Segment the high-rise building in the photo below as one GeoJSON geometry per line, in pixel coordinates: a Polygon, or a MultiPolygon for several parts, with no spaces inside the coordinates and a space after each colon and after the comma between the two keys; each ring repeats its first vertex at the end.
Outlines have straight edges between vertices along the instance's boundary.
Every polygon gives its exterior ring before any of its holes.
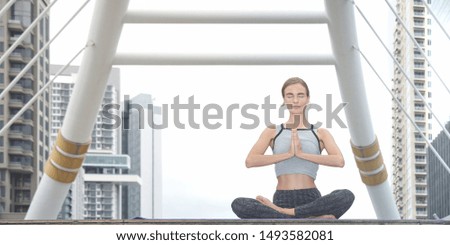
{"type": "Polygon", "coordinates": [[[396,201],[401,217],[407,219],[427,219],[427,196],[426,140],[431,140],[431,114],[426,109],[426,103],[431,103],[431,71],[425,58],[431,56],[431,18],[423,2],[419,0],[412,0],[402,1],[398,0],[397,5],[397,12],[407,28],[403,27],[398,19],[394,37],[394,47],[396,59],[402,66],[407,76],[422,95],[421,97],[410,84],[402,73],[400,68],[395,67],[392,90],[397,98],[402,104],[426,138],[425,140],[407,119],[398,105],[394,101],[392,109],[393,118],[392,125],[393,129],[392,134],[393,186],[396,201]],[[416,47],[414,42],[409,36],[407,31],[411,34],[420,46],[420,49],[416,47]]]}
{"type": "MultiPolygon", "coordinates": [[[[426,103],[431,103],[431,71],[425,58],[408,35],[407,30],[412,34],[427,58],[431,55],[431,18],[426,7],[421,0],[398,0],[396,5],[398,14],[406,26],[406,31],[398,19],[394,35],[394,44],[395,56],[408,76],[425,100],[423,101],[396,65],[394,73],[392,91],[418,126],[428,140],[432,140],[431,127],[431,115],[426,108],[426,103]]],[[[393,101],[392,114],[392,136],[393,188],[396,201],[401,217],[405,219],[427,219],[427,186],[426,141],[408,120],[398,105],[393,101]]],[[[427,0],[429,4],[432,0],[427,0]]]]}
{"type": "MultiPolygon", "coordinates": [[[[122,214],[121,210],[122,204],[122,185],[129,183],[120,180],[117,175],[128,173],[130,163],[125,156],[119,155],[121,150],[121,131],[120,127],[114,128],[107,128],[102,125],[106,124],[110,124],[111,119],[106,118],[99,112],[92,132],[90,148],[83,165],[83,171],[80,171],[69,192],[58,218],[63,219],[115,219],[122,218],[122,214]]],[[[69,66],[56,78],[52,85],[52,101],[51,140],[54,142],[63,122],[65,115],[73,89],[79,67],[73,66],[69,66]]],[[[120,76],[119,69],[113,68],[110,74],[103,100],[102,107],[108,104],[120,104],[120,76]]],[[[50,69],[51,75],[55,75],[63,66],[51,65],[50,69]]],[[[130,183],[140,183],[137,180],[130,183]]]]}
{"type": "MultiPolygon", "coordinates": [[[[447,187],[450,186],[450,173],[446,170],[443,167],[435,155],[429,148],[427,153],[428,175],[427,183],[429,187],[428,192],[428,218],[437,218],[433,215],[435,214],[442,219],[450,220],[450,189],[447,187]]],[[[431,8],[438,20],[447,33],[450,33],[450,1],[446,0],[432,0],[431,8]]],[[[450,161],[450,141],[442,130],[433,141],[432,144],[449,167],[450,161]]],[[[445,127],[450,132],[450,122],[448,122],[445,127]]],[[[448,81],[449,77],[446,76],[443,81],[448,81]]],[[[448,43],[447,39],[443,40],[448,43]]]]}
{"type": "MultiPolygon", "coordinates": [[[[398,106],[394,103],[393,108],[393,180],[394,192],[400,213],[403,218],[414,218],[421,219],[426,218],[426,213],[430,219],[430,210],[428,210],[430,190],[428,188],[432,180],[431,176],[428,176],[429,164],[425,141],[404,116],[398,106]]],[[[396,58],[402,65],[406,72],[425,99],[423,102],[407,82],[398,68],[395,69],[393,91],[400,100],[428,140],[432,140],[432,114],[426,110],[425,103],[431,104],[431,77],[432,71],[424,57],[420,54],[420,50],[416,48],[399,22],[397,21],[394,46],[396,58]]],[[[432,61],[431,52],[431,30],[439,27],[434,21],[423,1],[427,3],[446,30],[450,31],[448,24],[450,20],[450,2],[445,0],[408,0],[406,1],[397,1],[397,11],[415,39],[420,45],[427,58],[432,61]]]]}
{"type": "Polygon", "coordinates": [[[137,217],[152,218],[162,218],[162,175],[161,152],[161,129],[154,125],[161,125],[162,118],[161,107],[153,105],[153,100],[151,95],[145,94],[140,94],[130,100],[126,97],[124,102],[123,113],[123,133],[122,152],[129,155],[131,160],[131,165],[130,174],[138,175],[142,180],[141,186],[133,185],[129,185],[127,191],[129,200],[127,209],[129,218],[137,217]]]}
{"type": "MultiPolygon", "coordinates": [[[[427,179],[428,189],[428,218],[433,219],[435,214],[440,218],[450,217],[450,174],[444,167],[435,154],[429,148],[427,152],[428,180],[427,179]]],[[[433,146],[447,165],[450,167],[450,139],[441,131],[432,143],[433,146]]],[[[448,122],[445,127],[450,132],[450,122],[448,122]]]]}
{"type": "Polygon", "coordinates": [[[130,169],[130,157],[126,155],[88,154],[83,164],[85,189],[84,190],[84,210],[83,219],[118,219],[127,218],[123,205],[129,203],[127,196],[123,189],[130,185],[141,187],[142,179],[138,175],[127,174],[130,169]]]}
{"type": "MultiPolygon", "coordinates": [[[[72,92],[79,67],[75,66],[69,66],[56,78],[52,85],[52,109],[51,142],[55,142],[59,129],[61,128],[63,121],[69,102],[70,96],[72,92]]],[[[121,150],[121,132],[119,127],[114,129],[107,129],[102,126],[104,124],[108,124],[110,119],[104,117],[99,113],[92,133],[91,142],[89,153],[119,154],[121,150]]],[[[108,104],[120,104],[120,70],[117,68],[112,68],[108,81],[102,104],[102,107],[108,104]]],[[[50,65],[50,72],[53,77],[63,66],[59,65],[50,65]]]]}
{"type": "MultiPolygon", "coordinates": [[[[0,137],[0,218],[23,218],[29,206],[43,172],[43,166],[50,152],[50,114],[49,110],[50,102],[49,90],[47,91],[0,137]]],[[[20,79],[18,75],[28,63],[49,40],[49,17],[47,13],[24,39],[0,65],[0,90],[3,91],[12,81],[19,79],[17,84],[0,100],[0,128],[7,123],[49,80],[49,51],[44,52],[37,61],[20,79]]],[[[49,4],[50,0],[17,0],[0,18],[0,52],[1,56],[19,38],[35,19],[49,4]]],[[[9,0],[0,0],[0,6],[4,7],[9,0]]]]}

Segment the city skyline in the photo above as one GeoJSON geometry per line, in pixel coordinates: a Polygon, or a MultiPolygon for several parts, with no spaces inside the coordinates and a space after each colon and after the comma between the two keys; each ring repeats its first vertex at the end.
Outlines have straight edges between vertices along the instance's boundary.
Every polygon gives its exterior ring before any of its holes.
{"type": "MultiPolygon", "coordinates": [[[[228,217],[233,217],[230,212],[228,202],[238,195],[254,196],[259,193],[270,196],[273,189],[273,173],[268,169],[247,171],[243,165],[243,159],[262,128],[254,130],[178,130],[171,128],[162,132],[163,136],[164,174],[164,217],[228,217]],[[180,210],[175,204],[178,199],[185,200],[185,206],[180,210]],[[205,208],[198,209],[199,203],[205,208]],[[248,186],[248,180],[252,180],[252,184],[248,186]],[[205,182],[210,184],[205,187],[205,182]]],[[[194,94],[201,104],[216,103],[216,104],[251,103],[262,100],[269,92],[272,98],[279,98],[279,87],[284,80],[291,76],[301,76],[310,83],[316,104],[325,104],[325,94],[335,94],[338,89],[333,67],[240,67],[239,67],[121,67],[123,77],[127,77],[127,84],[122,93],[134,95],[144,91],[155,96],[158,104],[163,104],[176,95],[180,95],[185,99],[194,94]]],[[[189,27],[181,26],[174,28],[155,25],[139,40],[134,40],[148,48],[158,48],[164,36],[172,37],[169,31],[176,31],[175,37],[183,36],[183,45],[188,45],[194,50],[202,50],[203,46],[215,49],[220,47],[228,51],[241,45],[251,51],[273,41],[283,41],[284,46],[270,45],[277,51],[300,51],[299,47],[320,47],[321,52],[329,50],[329,43],[325,41],[324,27],[310,28],[322,32],[317,39],[302,38],[311,34],[297,34],[306,32],[309,28],[286,26],[276,29],[271,26],[244,26],[237,30],[239,34],[234,33],[234,26],[215,26],[207,31],[211,34],[203,39],[208,41],[208,45],[200,45],[192,38],[202,33],[204,26],[189,27]],[[247,42],[240,38],[238,43],[234,37],[248,37],[250,33],[256,36],[259,41],[247,42]],[[218,41],[230,37],[228,45],[217,45],[218,41]],[[271,39],[258,32],[264,30],[271,32],[271,39]],[[299,40],[304,43],[298,45],[299,40]]],[[[370,210],[370,201],[360,181],[351,156],[348,142],[349,138],[347,129],[333,127],[332,131],[346,155],[347,165],[344,170],[322,169],[318,182],[324,194],[335,186],[352,186],[357,196],[355,207],[346,217],[370,218],[374,215],[370,210]]],[[[367,90],[377,92],[368,95],[375,128],[380,140],[383,155],[390,156],[388,148],[390,139],[388,118],[377,110],[381,108],[390,108],[390,98],[369,71],[364,63],[367,90]]],[[[379,55],[379,51],[368,38],[360,42],[361,49],[369,55],[377,66],[381,68],[386,79],[390,81],[392,65],[379,55]]],[[[376,13],[377,19],[376,27],[381,27],[386,38],[394,32],[386,24],[393,23],[392,17],[385,11],[376,13]],[[383,19],[379,16],[388,16],[383,19]]],[[[131,26],[124,29],[122,45],[122,50],[133,49],[136,45],[130,45],[130,41],[138,28],[131,26]]],[[[83,28],[71,33],[80,36],[73,38],[73,47],[84,44],[83,35],[89,28],[83,28]]],[[[368,2],[359,0],[358,4],[367,11],[368,2]]],[[[241,123],[245,118],[237,116],[232,123],[241,123]]],[[[339,105],[339,94],[331,101],[339,105]]],[[[168,44],[175,44],[179,38],[172,38],[168,44]]],[[[56,63],[64,63],[64,58],[56,58],[56,63]]],[[[64,57],[62,52],[54,56],[64,57]]],[[[365,12],[371,17],[374,13],[365,12]]],[[[67,46],[62,37],[62,43],[67,46]]],[[[278,122],[280,117],[273,121],[278,122]]]]}
{"type": "MultiPolygon", "coordinates": [[[[164,218],[197,218],[220,217],[233,218],[229,204],[237,195],[253,197],[259,194],[271,197],[274,186],[273,170],[269,167],[253,170],[246,170],[243,160],[264,126],[257,129],[253,130],[226,129],[208,130],[179,130],[172,128],[163,131],[164,181],[164,218]],[[194,173],[201,182],[178,173],[194,173]],[[182,208],[175,205],[178,199],[186,200],[182,208]],[[204,182],[210,183],[202,193],[204,182]],[[247,185],[249,179],[257,185],[247,185]],[[212,174],[201,175],[197,170],[212,174]],[[196,207],[201,204],[204,208],[200,210],[196,207]],[[199,149],[203,149],[200,154],[195,154],[199,149]],[[222,149],[226,149],[227,154],[223,155],[222,149]],[[221,157],[210,164],[217,156],[221,157]],[[179,153],[174,156],[173,149],[179,153]],[[212,142],[206,145],[202,142],[212,142]],[[230,175],[234,181],[229,181],[230,175]],[[219,170],[221,175],[215,173],[219,170]]],[[[245,67],[229,66],[208,66],[204,67],[182,66],[169,67],[165,66],[134,67],[122,66],[121,70],[124,77],[128,78],[122,93],[133,96],[145,90],[152,94],[158,104],[170,104],[175,96],[180,95],[180,100],[186,101],[193,94],[201,105],[213,103],[226,106],[235,103],[260,103],[268,95],[275,99],[280,97],[279,92],[282,82],[292,76],[299,76],[309,83],[313,101],[318,104],[326,105],[325,94],[333,94],[333,104],[341,103],[334,68],[321,66],[249,66],[245,67]]],[[[155,25],[150,26],[136,25],[125,25],[119,46],[119,52],[139,52],[143,50],[163,52],[186,52],[186,48],[192,52],[242,52],[246,53],[259,52],[314,52],[313,47],[321,53],[331,52],[326,26],[282,25],[278,26],[266,25],[155,25]]],[[[342,147],[347,164],[343,170],[321,168],[317,183],[324,194],[330,191],[332,186],[345,187],[352,186],[357,196],[353,207],[345,217],[364,218],[375,218],[370,199],[357,173],[349,145],[348,129],[341,129],[334,126],[331,131],[342,147]]],[[[390,112],[391,98],[366,63],[362,62],[368,94],[368,99],[376,133],[390,174],[391,117],[390,112]]],[[[250,9],[255,7],[274,10],[282,9],[305,9],[322,10],[321,2],[285,1],[277,5],[253,1],[238,4],[233,2],[211,4],[203,1],[196,1],[184,4],[177,1],[170,1],[150,6],[143,1],[132,1],[129,8],[142,9],[197,9],[250,9]]],[[[377,41],[359,14],[355,13],[357,21],[360,48],[379,71],[384,81],[391,81],[393,72],[393,62],[377,41]]],[[[395,19],[385,2],[355,1],[388,45],[392,49],[395,19]]],[[[443,103],[434,103],[433,108],[441,112],[439,116],[449,118],[443,103]]],[[[83,29],[74,29],[77,36],[70,36],[82,44],[85,39],[83,29]]],[[[245,118],[235,116],[232,123],[238,127],[245,118]]],[[[445,99],[436,92],[432,95],[437,101],[445,99]]],[[[433,43],[441,49],[438,38],[433,43]]],[[[441,53],[434,53],[433,58],[438,58],[441,53]]],[[[88,29],[88,21],[81,25],[88,29]]],[[[273,122],[277,124],[281,120],[274,118],[273,122]]]]}

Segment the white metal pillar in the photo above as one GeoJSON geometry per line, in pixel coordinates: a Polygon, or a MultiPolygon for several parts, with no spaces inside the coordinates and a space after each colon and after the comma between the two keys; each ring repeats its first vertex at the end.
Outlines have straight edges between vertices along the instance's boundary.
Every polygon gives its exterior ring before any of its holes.
{"type": "Polygon", "coordinates": [[[85,51],[74,88],[60,133],[58,136],[57,141],[45,166],[44,174],[37,189],[25,219],[55,219],[60,210],[71,184],[74,180],[83,161],[89,146],[91,134],[102,100],[110,70],[112,66],[123,24],[123,19],[128,7],[129,0],[97,0],[94,10],[87,43],[91,44],[85,51]]]}
{"type": "Polygon", "coordinates": [[[342,100],[348,102],[345,111],[351,137],[351,141],[352,147],[362,180],[366,184],[377,218],[382,219],[400,219],[399,214],[396,206],[391,188],[387,179],[387,173],[379,147],[378,142],[374,133],[366,95],[359,54],[354,47],[358,47],[353,5],[351,0],[325,0],[326,11],[329,19],[328,26],[331,42],[336,64],[335,66],[339,83],[342,100]]]}

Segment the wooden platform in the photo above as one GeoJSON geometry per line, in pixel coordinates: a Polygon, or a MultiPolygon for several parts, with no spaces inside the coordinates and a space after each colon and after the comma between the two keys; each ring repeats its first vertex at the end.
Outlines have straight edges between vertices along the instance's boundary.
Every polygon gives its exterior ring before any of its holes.
{"type": "Polygon", "coordinates": [[[450,225],[450,220],[379,220],[355,219],[339,220],[317,219],[252,219],[243,220],[239,219],[133,219],[129,220],[33,220],[0,220],[0,225],[52,225],[450,225]]]}

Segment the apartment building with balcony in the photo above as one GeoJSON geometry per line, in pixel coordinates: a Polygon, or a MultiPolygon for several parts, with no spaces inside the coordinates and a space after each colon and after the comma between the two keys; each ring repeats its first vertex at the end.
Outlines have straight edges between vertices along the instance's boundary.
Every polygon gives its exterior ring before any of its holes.
{"type": "MultiPolygon", "coordinates": [[[[124,161],[120,154],[121,150],[121,132],[120,128],[109,129],[102,126],[105,124],[109,124],[111,119],[102,116],[100,108],[91,136],[91,144],[87,156],[83,165],[83,171],[80,171],[67,196],[61,211],[58,216],[59,219],[115,219],[122,218],[122,212],[116,208],[121,207],[122,197],[122,186],[124,182],[113,181],[116,176],[111,176],[110,173],[119,174],[127,173],[129,166],[129,161],[121,165],[113,164],[117,162],[124,161]],[[109,199],[105,197],[110,190],[114,191],[109,199]],[[98,178],[92,178],[93,173],[94,175],[104,174],[104,176],[98,178]],[[96,192],[92,192],[91,189],[100,189],[96,192]],[[96,205],[92,205],[92,200],[95,200],[96,205]],[[114,207],[114,212],[107,207],[114,207]],[[105,176],[109,176],[109,179],[104,179],[105,176]],[[109,160],[110,164],[106,164],[109,160]],[[97,192],[99,196],[95,196],[97,192]]],[[[76,79],[79,67],[75,66],[69,66],[56,78],[52,85],[52,91],[51,142],[55,142],[58,132],[62,126],[76,79]]],[[[117,68],[113,68],[108,79],[107,86],[104,95],[102,106],[109,104],[120,104],[120,70],[117,68]]],[[[50,65],[50,72],[52,77],[60,71],[63,65],[50,65]]]]}
{"type": "Polygon", "coordinates": [[[426,139],[431,140],[432,116],[426,108],[427,103],[431,105],[432,94],[431,89],[432,84],[431,77],[432,73],[425,58],[431,56],[431,43],[432,21],[425,5],[421,0],[398,0],[396,6],[398,14],[407,28],[402,27],[400,20],[396,19],[396,28],[394,34],[394,51],[395,57],[405,71],[406,75],[415,86],[410,85],[400,68],[396,66],[394,70],[392,89],[396,97],[412,118],[426,138],[423,138],[417,129],[408,120],[397,103],[393,99],[392,114],[392,149],[393,175],[392,184],[396,202],[401,217],[405,219],[427,219],[427,160],[426,139]],[[415,42],[409,38],[408,30],[420,47],[415,47],[415,42]]]}
{"type": "MultiPolygon", "coordinates": [[[[15,219],[22,219],[27,211],[40,179],[43,173],[43,166],[50,152],[50,92],[46,91],[37,100],[0,138],[0,218],[15,219]]],[[[49,50],[44,52],[33,66],[19,78],[19,74],[36,54],[49,40],[49,16],[47,13],[24,39],[0,65],[0,90],[3,91],[12,81],[18,81],[0,102],[0,127],[4,126],[49,80],[49,50]]],[[[19,38],[35,19],[49,4],[50,0],[18,0],[0,17],[0,56],[4,54],[19,38]]],[[[0,6],[5,6],[8,0],[0,0],[0,6]]]]}

